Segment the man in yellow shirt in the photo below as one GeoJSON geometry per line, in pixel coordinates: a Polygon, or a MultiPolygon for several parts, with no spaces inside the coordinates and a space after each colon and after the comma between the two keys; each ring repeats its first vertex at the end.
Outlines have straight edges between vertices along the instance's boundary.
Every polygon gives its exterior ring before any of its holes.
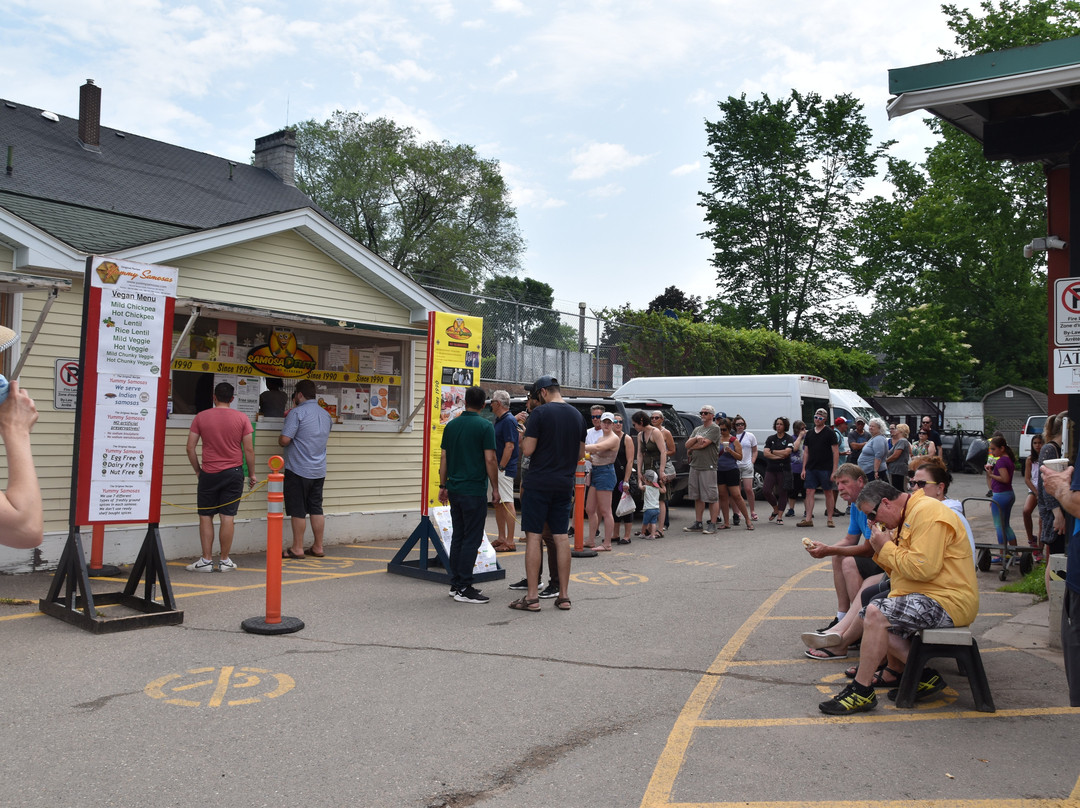
{"type": "MultiPolygon", "coordinates": [[[[877,705],[874,689],[875,670],[883,659],[892,674],[902,671],[910,649],[911,639],[920,629],[968,626],[977,614],[979,601],[974,564],[966,530],[953,509],[919,491],[914,494],[901,493],[883,480],[867,483],[855,504],[875,526],[869,540],[875,551],[874,561],[890,575],[890,594],[872,601],[863,611],[864,625],[859,667],[854,682],[832,699],[818,705],[823,713],[841,715],[870,710],[877,705]]],[[[924,699],[946,687],[943,680],[935,670],[926,668],[915,698],[924,699]]]]}

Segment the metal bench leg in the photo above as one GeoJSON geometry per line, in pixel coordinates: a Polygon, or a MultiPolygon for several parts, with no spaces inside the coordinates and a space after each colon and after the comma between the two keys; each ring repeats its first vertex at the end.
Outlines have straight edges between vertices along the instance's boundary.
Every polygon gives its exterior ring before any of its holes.
{"type": "Polygon", "coordinates": [[[927,660],[923,655],[923,646],[921,634],[917,634],[912,638],[911,646],[898,689],[896,701],[896,708],[909,709],[914,707],[914,699],[921,676],[927,660]]]}
{"type": "Polygon", "coordinates": [[[994,704],[977,644],[973,637],[969,653],[966,657],[965,663],[969,683],[976,710],[984,712],[997,712],[994,704]]]}

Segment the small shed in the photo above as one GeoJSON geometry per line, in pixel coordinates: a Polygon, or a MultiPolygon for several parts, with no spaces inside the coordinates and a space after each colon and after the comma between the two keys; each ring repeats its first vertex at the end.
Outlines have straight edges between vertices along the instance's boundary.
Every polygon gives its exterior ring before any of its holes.
{"type": "Polygon", "coordinates": [[[983,411],[987,432],[1001,431],[1011,447],[1015,450],[1019,444],[1020,432],[1030,415],[1046,415],[1048,411],[1048,394],[1025,387],[1014,385],[1005,385],[986,394],[982,399],[983,411]]]}

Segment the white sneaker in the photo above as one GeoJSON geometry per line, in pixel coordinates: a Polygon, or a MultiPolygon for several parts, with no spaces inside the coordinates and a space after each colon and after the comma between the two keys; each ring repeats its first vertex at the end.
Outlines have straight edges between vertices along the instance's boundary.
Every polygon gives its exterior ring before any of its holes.
{"type": "Polygon", "coordinates": [[[201,572],[208,573],[214,571],[212,560],[206,560],[201,558],[192,564],[186,566],[186,570],[193,572],[201,572]]]}
{"type": "Polygon", "coordinates": [[[219,562],[219,572],[225,572],[235,570],[239,567],[230,559],[221,559],[219,562]]]}

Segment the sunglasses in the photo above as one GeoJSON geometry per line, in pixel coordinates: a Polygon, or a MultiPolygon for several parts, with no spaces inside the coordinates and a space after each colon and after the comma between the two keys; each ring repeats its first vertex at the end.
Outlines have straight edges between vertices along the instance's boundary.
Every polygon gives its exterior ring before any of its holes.
{"type": "Polygon", "coordinates": [[[720,429],[721,433],[728,433],[730,430],[727,428],[722,428],[720,429]]]}
{"type": "Polygon", "coordinates": [[[622,425],[624,421],[620,420],[616,420],[612,423],[619,425],[622,425]]]}
{"type": "Polygon", "coordinates": [[[601,415],[594,414],[590,417],[594,420],[597,420],[601,418],[603,416],[601,415]]]}
{"type": "Polygon", "coordinates": [[[714,414],[712,412],[703,410],[699,412],[700,417],[701,416],[710,415],[714,414]]]}
{"type": "Polygon", "coordinates": [[[912,487],[916,487],[922,489],[928,484],[933,484],[933,481],[921,480],[912,480],[910,484],[912,487]]]}
{"type": "Polygon", "coordinates": [[[868,522],[873,522],[877,520],[877,509],[875,508],[866,514],[868,522]]]}
{"type": "Polygon", "coordinates": [[[820,420],[824,420],[824,416],[819,416],[818,415],[814,416],[814,418],[815,421],[820,420]]]}
{"type": "Polygon", "coordinates": [[[649,419],[654,421],[659,420],[663,420],[662,417],[663,416],[653,416],[649,419]]]}
{"type": "Polygon", "coordinates": [[[737,427],[741,426],[745,427],[747,425],[743,422],[736,422],[734,425],[737,427]]]}

